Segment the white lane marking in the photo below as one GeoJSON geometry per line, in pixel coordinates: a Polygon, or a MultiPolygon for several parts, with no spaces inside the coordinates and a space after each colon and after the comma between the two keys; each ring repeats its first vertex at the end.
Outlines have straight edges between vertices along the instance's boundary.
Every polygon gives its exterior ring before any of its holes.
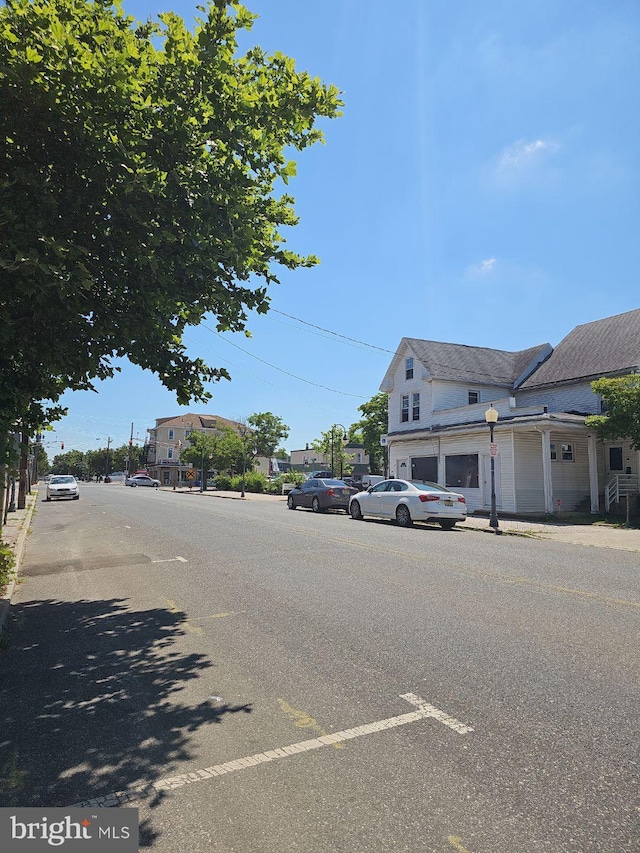
{"type": "Polygon", "coordinates": [[[451,729],[461,734],[466,734],[475,730],[426,702],[418,696],[412,693],[406,693],[400,697],[423,711],[426,716],[431,717],[435,719],[451,729]]]}
{"type": "Polygon", "coordinates": [[[189,562],[184,558],[180,556],[176,557],[167,559],[151,560],[151,563],[162,563],[178,561],[184,563],[189,562]]]}
{"type": "Polygon", "coordinates": [[[151,796],[156,796],[162,791],[174,789],[266,763],[293,755],[307,752],[343,741],[365,736],[429,718],[435,719],[460,735],[474,731],[471,727],[459,721],[412,693],[407,693],[400,696],[415,706],[417,710],[345,730],[244,757],[191,772],[161,779],[147,785],[143,785],[73,804],[70,808],[115,807],[151,796]]]}

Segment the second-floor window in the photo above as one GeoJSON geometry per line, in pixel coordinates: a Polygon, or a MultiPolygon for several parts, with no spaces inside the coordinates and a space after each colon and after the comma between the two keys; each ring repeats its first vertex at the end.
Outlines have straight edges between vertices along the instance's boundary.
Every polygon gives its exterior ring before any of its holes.
{"type": "Polygon", "coordinates": [[[414,374],[413,370],[414,366],[414,361],[412,357],[408,357],[405,361],[405,380],[412,379],[414,374]]]}
{"type": "Polygon", "coordinates": [[[412,393],[412,420],[417,422],[420,418],[420,393],[412,393]]]}
{"type": "Polygon", "coordinates": [[[409,394],[401,396],[401,422],[409,422],[409,394]]]}
{"type": "Polygon", "coordinates": [[[173,429],[169,429],[168,432],[168,439],[171,440],[174,438],[174,431],[173,429]]]}
{"type": "Polygon", "coordinates": [[[468,390],[468,404],[471,405],[476,404],[480,402],[480,395],[478,391],[472,390],[468,390]]]}
{"type": "Polygon", "coordinates": [[[172,459],[173,457],[173,450],[172,448],[168,448],[167,451],[167,457],[168,459],[172,459]]]}

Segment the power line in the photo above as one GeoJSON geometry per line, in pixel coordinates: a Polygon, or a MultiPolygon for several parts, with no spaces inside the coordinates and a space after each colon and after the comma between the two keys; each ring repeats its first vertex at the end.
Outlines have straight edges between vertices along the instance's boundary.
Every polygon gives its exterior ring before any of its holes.
{"type": "Polygon", "coordinates": [[[340,391],[311,381],[298,376],[266,361],[253,354],[226,338],[220,333],[210,328],[202,323],[200,325],[207,330],[216,335],[230,345],[260,362],[288,376],[297,380],[321,389],[345,396],[361,399],[368,399],[363,395],[340,391]]]}
{"type": "Polygon", "coordinates": [[[365,342],[356,339],[345,335],[340,334],[308,322],[274,308],[270,307],[269,309],[269,313],[273,312],[297,321],[298,322],[331,335],[342,339],[345,341],[363,346],[370,349],[376,350],[383,353],[394,355],[396,351],[391,351],[387,349],[365,342]]]}

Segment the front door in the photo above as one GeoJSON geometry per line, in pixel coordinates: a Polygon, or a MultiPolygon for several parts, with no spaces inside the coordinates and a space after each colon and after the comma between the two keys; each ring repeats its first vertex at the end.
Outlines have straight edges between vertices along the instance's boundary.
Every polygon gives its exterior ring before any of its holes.
{"type": "MultiPolygon", "coordinates": [[[[491,508],[491,458],[488,454],[483,457],[483,505],[487,508],[491,508]]],[[[501,506],[501,497],[500,454],[494,458],[494,474],[495,484],[496,504],[497,508],[501,506]]]]}
{"type": "Polygon", "coordinates": [[[396,463],[396,476],[398,479],[411,480],[411,473],[409,465],[409,458],[399,458],[396,463]]]}

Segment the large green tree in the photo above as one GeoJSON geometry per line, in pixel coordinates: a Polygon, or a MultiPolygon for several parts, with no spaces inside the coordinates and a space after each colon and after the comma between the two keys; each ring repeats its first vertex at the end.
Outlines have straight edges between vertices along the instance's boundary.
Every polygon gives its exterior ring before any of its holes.
{"type": "Polygon", "coordinates": [[[205,490],[207,486],[208,473],[213,463],[220,438],[218,434],[193,431],[189,434],[189,445],[180,451],[180,462],[191,464],[196,470],[200,470],[201,481],[205,490]]]}
{"type": "Polygon", "coordinates": [[[363,418],[351,427],[361,435],[363,444],[370,461],[369,466],[372,472],[384,472],[386,466],[384,450],[380,443],[381,436],[386,434],[388,430],[388,394],[381,392],[375,395],[367,402],[358,407],[359,411],[363,414],[363,418]]]}
{"type": "Polygon", "coordinates": [[[594,415],[586,418],[586,426],[595,429],[600,440],[621,440],[630,439],[633,449],[640,449],[640,374],[632,374],[623,377],[601,378],[591,383],[591,387],[595,393],[601,396],[605,404],[605,413],[601,415],[594,415]]]}
{"type": "Polygon", "coordinates": [[[238,4],[213,0],[192,29],[174,13],[159,14],[159,23],[137,23],[110,0],[7,0],[0,8],[0,122],[3,155],[0,161],[0,341],[0,451],[5,450],[2,437],[16,421],[28,427],[60,414],[50,407],[66,389],[91,389],[93,380],[113,376],[119,356],[156,373],[181,403],[208,399],[207,382],[229,376],[226,370],[188,356],[181,335],[211,312],[219,330],[245,330],[248,310],[268,311],[267,287],[277,280],[277,266],[291,269],[316,264],[316,258],[286,250],[283,228],[297,224],[292,197],[281,190],[297,170],[286,155],[322,139],[316,118],[338,115],[339,91],[296,69],[293,60],[279,53],[268,57],[258,46],[243,54],[238,51],[237,32],[250,29],[254,16],[238,4]]]}
{"type": "Polygon", "coordinates": [[[290,430],[280,417],[270,412],[252,414],[246,421],[252,432],[253,446],[257,455],[269,458],[273,457],[280,442],[288,438],[290,430]]]}

